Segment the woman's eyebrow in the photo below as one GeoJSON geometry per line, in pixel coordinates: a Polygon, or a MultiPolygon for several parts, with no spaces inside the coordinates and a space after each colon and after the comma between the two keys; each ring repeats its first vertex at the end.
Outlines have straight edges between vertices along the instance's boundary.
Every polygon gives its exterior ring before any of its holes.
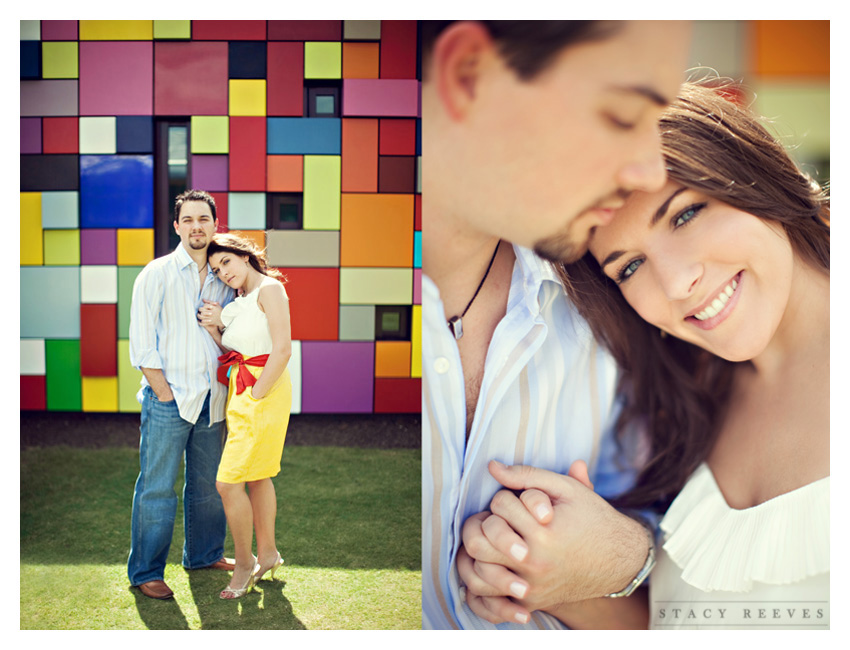
{"type": "Polygon", "coordinates": [[[682,187],[672,193],[658,209],[653,216],[650,223],[650,227],[654,226],[666,213],[670,205],[674,198],[687,189],[688,188],[682,187]]]}

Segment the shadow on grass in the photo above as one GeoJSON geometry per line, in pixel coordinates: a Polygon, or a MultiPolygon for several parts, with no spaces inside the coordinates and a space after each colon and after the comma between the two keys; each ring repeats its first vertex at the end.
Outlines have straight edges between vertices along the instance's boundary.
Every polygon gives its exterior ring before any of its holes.
{"type": "Polygon", "coordinates": [[[159,600],[147,597],[137,587],[128,587],[135,600],[136,608],[140,618],[148,629],[157,630],[188,630],[190,627],[176,599],[159,600]]]}

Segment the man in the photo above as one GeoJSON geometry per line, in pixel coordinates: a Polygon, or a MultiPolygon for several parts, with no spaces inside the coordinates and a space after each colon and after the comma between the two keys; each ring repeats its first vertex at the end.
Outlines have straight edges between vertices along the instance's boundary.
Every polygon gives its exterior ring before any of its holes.
{"type": "MultiPolygon", "coordinates": [[[[611,419],[616,369],[570,305],[549,261],[570,261],[584,254],[593,227],[608,222],[631,190],[656,190],[666,181],[656,122],[661,110],[677,93],[686,63],[688,26],[677,22],[490,21],[423,24],[423,267],[423,628],[490,628],[496,620],[516,621],[500,627],[564,627],[560,619],[533,609],[556,612],[563,602],[618,592],[640,572],[648,556],[649,538],[641,524],[613,510],[586,487],[572,523],[596,542],[580,548],[572,537],[557,552],[574,560],[562,583],[544,585],[529,572],[508,598],[466,598],[458,572],[470,566],[469,555],[461,548],[464,525],[477,548],[483,545],[482,527],[499,486],[487,466],[493,459],[507,465],[526,465],[566,474],[576,460],[588,461],[598,492],[612,494],[626,488],[626,476],[613,471],[613,442],[601,433],[611,419]],[[581,570],[605,565],[603,572],[581,570]]],[[[527,562],[540,552],[517,545],[513,550],[527,562]]],[[[578,463],[570,473],[586,485],[590,482],[578,463]]],[[[480,564],[480,571],[499,572],[497,564],[480,564]]],[[[492,472],[506,482],[505,472],[494,467],[492,472]]]]}
{"type": "Polygon", "coordinates": [[[233,300],[233,291],[217,278],[207,264],[207,250],[217,225],[214,199],[204,191],[190,190],[176,197],[173,227],[182,241],[175,251],[148,264],[136,278],[131,306],[130,339],[131,364],[143,372],[142,387],[137,396],[141,404],[140,472],[134,492],[128,572],[130,583],[150,598],[169,599],[174,594],[164,581],[164,570],[173,533],[178,499],[173,488],[182,459],[185,454],[184,517],[185,538],[182,562],[186,569],[210,568],[232,570],[235,562],[222,557],[227,521],[214,483],[222,449],[226,390],[216,379],[219,349],[195,317],[205,299],[223,305],[233,300]]]}

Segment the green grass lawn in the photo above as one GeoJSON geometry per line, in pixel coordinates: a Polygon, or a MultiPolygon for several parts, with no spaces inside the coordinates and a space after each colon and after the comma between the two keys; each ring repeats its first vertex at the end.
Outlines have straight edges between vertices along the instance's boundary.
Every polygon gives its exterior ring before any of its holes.
{"type": "MultiPolygon", "coordinates": [[[[420,517],[420,453],[418,449],[371,449],[295,446],[284,449],[282,473],[274,479],[278,499],[277,540],[286,564],[275,580],[262,580],[254,592],[239,600],[221,601],[217,595],[230,579],[228,573],[210,570],[187,572],[182,567],[182,509],[179,513],[164,579],[175,592],[174,600],[156,601],[129,587],[126,572],[133,487],[138,470],[138,451],[130,448],[86,449],[63,447],[30,448],[21,451],[20,629],[419,629],[421,624],[420,517]]],[[[228,534],[224,552],[232,557],[232,542],[228,534]]]]}

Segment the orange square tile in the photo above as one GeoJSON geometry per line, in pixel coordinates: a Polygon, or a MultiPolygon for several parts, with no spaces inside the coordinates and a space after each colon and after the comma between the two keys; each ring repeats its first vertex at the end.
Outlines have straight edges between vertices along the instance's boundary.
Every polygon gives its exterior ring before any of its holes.
{"type": "Polygon", "coordinates": [[[342,72],[343,78],[364,78],[375,79],[379,78],[380,62],[380,53],[378,43],[343,43],[342,58],[342,72]]]}
{"type": "Polygon", "coordinates": [[[268,157],[267,166],[267,191],[274,192],[303,192],[303,156],[297,155],[273,155],[268,157]]]}
{"type": "Polygon", "coordinates": [[[265,250],[266,246],[266,231],[250,230],[230,230],[231,233],[241,236],[254,242],[261,250],[265,250]]]}
{"type": "Polygon", "coordinates": [[[754,71],[765,76],[795,76],[830,77],[830,20],[759,20],[752,22],[753,32],[752,42],[754,71]]]}
{"type": "Polygon", "coordinates": [[[411,343],[407,341],[376,341],[375,358],[375,377],[410,377],[411,359],[411,343]]]}
{"type": "Polygon", "coordinates": [[[409,267],[413,265],[414,219],[414,196],[409,194],[341,194],[340,265],[346,267],[409,267]]]}

